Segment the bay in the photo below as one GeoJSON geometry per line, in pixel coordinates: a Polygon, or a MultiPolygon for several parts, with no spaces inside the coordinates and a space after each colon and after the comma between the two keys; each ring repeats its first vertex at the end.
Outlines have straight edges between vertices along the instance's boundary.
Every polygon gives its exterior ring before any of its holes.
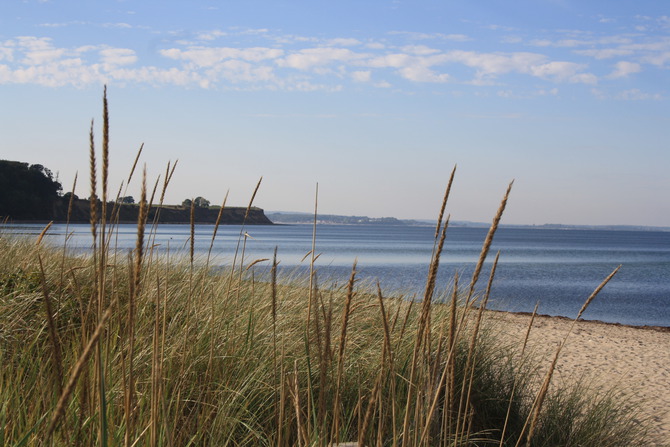
{"type": "MultiPolygon", "coordinates": [[[[620,264],[621,268],[583,316],[587,319],[634,325],[670,326],[670,232],[557,229],[500,228],[496,235],[478,289],[483,292],[494,255],[499,250],[501,255],[489,307],[499,310],[530,312],[539,301],[539,313],[575,317],[583,302],[606,276],[620,264]]],[[[378,279],[385,294],[402,293],[409,299],[422,296],[434,241],[434,227],[378,225],[325,225],[317,225],[316,243],[317,267],[320,282],[345,283],[355,259],[360,283],[374,284],[378,279]]],[[[308,270],[312,238],[312,225],[276,225],[272,226],[220,226],[212,253],[212,265],[230,266],[240,239],[237,262],[244,246],[244,264],[270,257],[277,246],[281,273],[305,276],[308,270]]],[[[438,299],[444,298],[456,272],[461,276],[460,285],[468,284],[487,232],[484,228],[452,227],[448,230],[438,278],[438,299]]],[[[158,253],[182,256],[188,252],[190,233],[189,225],[159,225],[151,241],[158,253]]],[[[67,246],[74,252],[86,252],[92,246],[89,225],[59,225],[49,229],[47,242],[61,247],[67,235],[67,246]]],[[[111,243],[122,251],[132,250],[135,243],[136,225],[119,225],[111,243]]],[[[199,259],[204,259],[209,251],[213,225],[196,225],[194,249],[199,259]]],[[[3,225],[1,232],[37,236],[44,225],[33,224],[3,225]]],[[[269,272],[270,262],[266,261],[253,266],[258,275],[269,272]]]]}

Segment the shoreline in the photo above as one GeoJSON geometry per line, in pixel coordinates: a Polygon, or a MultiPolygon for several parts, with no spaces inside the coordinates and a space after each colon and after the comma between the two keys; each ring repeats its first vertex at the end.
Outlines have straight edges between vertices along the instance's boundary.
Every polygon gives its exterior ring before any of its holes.
{"type": "MultiPolygon", "coordinates": [[[[648,330],[666,333],[670,333],[670,326],[648,325],[637,325],[614,322],[609,322],[601,320],[580,318],[578,322],[590,323],[611,326],[643,330],[648,330]]],[[[526,317],[530,317],[533,312],[519,311],[512,311],[485,309],[489,312],[496,313],[501,313],[526,317]]],[[[543,314],[538,313],[535,318],[544,318],[561,320],[564,321],[571,322],[575,319],[566,316],[543,314]]]]}

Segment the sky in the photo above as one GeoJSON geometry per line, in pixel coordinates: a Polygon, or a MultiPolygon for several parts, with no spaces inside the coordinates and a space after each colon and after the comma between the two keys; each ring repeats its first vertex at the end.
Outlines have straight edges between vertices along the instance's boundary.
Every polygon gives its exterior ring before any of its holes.
{"type": "MultiPolygon", "coordinates": [[[[259,179],[263,179],[254,204],[269,211],[313,212],[317,186],[320,213],[413,219],[436,219],[451,169],[458,165],[447,210],[453,220],[491,221],[510,181],[515,180],[503,224],[670,225],[670,4],[664,0],[476,0],[247,0],[243,1],[183,0],[5,0],[0,3],[0,158],[42,164],[56,173],[68,192],[78,172],[77,195],[88,197],[88,135],[92,119],[99,159],[103,86],[107,84],[110,115],[110,190],[116,191],[126,182],[138,148],[144,144],[139,166],[146,165],[150,188],[169,163],[178,163],[164,202],[174,204],[199,195],[218,205],[229,191],[228,205],[246,206],[259,179]]],[[[122,194],[139,197],[141,176],[136,174],[122,194]]]]}

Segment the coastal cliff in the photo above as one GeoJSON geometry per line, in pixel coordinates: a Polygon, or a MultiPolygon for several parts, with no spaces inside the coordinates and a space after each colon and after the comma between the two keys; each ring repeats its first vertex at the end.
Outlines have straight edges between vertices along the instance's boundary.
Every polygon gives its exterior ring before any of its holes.
{"type": "MultiPolygon", "coordinates": [[[[244,223],[251,225],[270,225],[274,223],[266,217],[262,208],[251,207],[245,223],[244,218],[246,211],[246,207],[225,207],[222,213],[221,225],[240,224],[244,223]]],[[[148,216],[148,222],[153,222],[158,211],[158,223],[184,224],[190,222],[190,207],[164,205],[160,207],[152,206],[148,216]]],[[[90,204],[88,200],[79,199],[74,201],[72,212],[70,216],[70,222],[90,222],[90,204]]],[[[194,222],[200,224],[216,223],[220,207],[194,207],[194,222]]],[[[139,210],[139,204],[120,204],[117,208],[119,223],[132,223],[137,222],[139,210]]],[[[62,206],[56,207],[53,221],[67,221],[67,204],[64,200],[62,206]]],[[[115,204],[109,204],[108,209],[108,217],[109,221],[116,220],[112,213],[115,204]]],[[[98,213],[102,209],[99,204],[98,213]]]]}
{"type": "MultiPolygon", "coordinates": [[[[0,220],[6,219],[10,222],[45,222],[50,221],[59,222],[86,223],[90,222],[90,202],[85,199],[77,199],[73,201],[73,206],[68,218],[68,212],[69,200],[63,196],[47,206],[41,207],[39,213],[0,215],[0,220]]],[[[248,225],[272,225],[273,223],[265,214],[262,208],[255,207],[249,208],[249,213],[245,221],[246,207],[225,207],[222,213],[220,224],[225,225],[239,225],[244,223],[248,225]]],[[[157,223],[182,224],[190,224],[190,207],[165,205],[160,207],[152,206],[148,214],[147,222],[152,223],[158,214],[157,223]]],[[[139,204],[116,204],[109,202],[107,209],[107,221],[117,221],[121,223],[137,223],[139,211],[139,204]]],[[[194,207],[194,219],[196,224],[212,224],[216,223],[220,207],[194,207]]],[[[98,201],[97,212],[99,215],[103,205],[98,201]]]]}

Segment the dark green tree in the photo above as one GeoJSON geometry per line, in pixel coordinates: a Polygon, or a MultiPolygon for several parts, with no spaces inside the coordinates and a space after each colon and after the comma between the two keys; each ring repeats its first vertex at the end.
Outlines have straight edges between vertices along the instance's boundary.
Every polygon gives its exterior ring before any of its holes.
{"type": "Polygon", "coordinates": [[[195,198],[194,203],[196,207],[209,207],[210,205],[210,201],[200,196],[199,196],[195,198]]]}
{"type": "Polygon", "coordinates": [[[53,173],[47,168],[40,164],[29,165],[28,163],[4,160],[0,160],[0,216],[13,219],[40,220],[51,220],[55,214],[55,207],[60,201],[60,195],[62,188],[61,183],[54,179],[53,173]]]}

